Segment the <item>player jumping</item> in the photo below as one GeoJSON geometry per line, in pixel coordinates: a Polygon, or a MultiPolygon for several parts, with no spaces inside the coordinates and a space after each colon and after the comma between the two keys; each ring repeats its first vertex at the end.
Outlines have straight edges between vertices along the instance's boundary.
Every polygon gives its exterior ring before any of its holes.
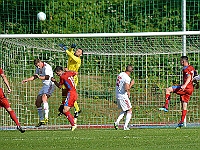
{"type": "Polygon", "coordinates": [[[34,75],[29,78],[23,80],[22,83],[29,82],[27,81],[32,81],[36,79],[40,79],[42,81],[43,85],[40,91],[39,92],[35,102],[35,104],[37,108],[40,121],[39,121],[38,125],[35,126],[37,127],[41,127],[39,126],[44,125],[48,123],[49,106],[48,102],[48,98],[50,97],[54,90],[54,84],[51,80],[51,77],[53,77],[53,72],[52,68],[48,63],[44,62],[39,59],[35,59],[34,62],[34,66],[35,64],[36,70],[35,75],[34,75]],[[43,107],[42,109],[42,105],[43,103],[43,107]],[[43,111],[44,109],[44,113],[43,115],[43,111]]]}
{"type": "Polygon", "coordinates": [[[77,126],[75,122],[74,123],[74,118],[71,114],[70,112],[70,108],[74,106],[75,101],[77,100],[77,95],[78,97],[76,90],[73,77],[79,73],[72,71],[70,71],[64,72],[62,67],[58,66],[57,66],[54,71],[59,77],[60,75],[60,80],[59,84],[54,78],[51,78],[51,81],[55,83],[55,85],[59,88],[63,88],[61,87],[65,86],[66,92],[67,90],[64,101],[62,99],[63,109],[59,108],[62,113],[66,116],[70,123],[72,127],[71,130],[73,131],[75,130],[77,126]]]}
{"type": "MultiPolygon", "coordinates": [[[[67,70],[72,71],[78,72],[79,69],[81,65],[81,60],[80,56],[81,57],[83,53],[83,51],[81,48],[77,48],[75,52],[74,51],[75,47],[76,49],[76,44],[72,44],[70,48],[67,50],[66,46],[63,44],[59,44],[60,47],[67,53],[68,57],[68,59],[67,68],[65,68],[66,72],[67,70]]],[[[77,102],[76,100],[74,104],[75,110],[74,116],[75,120],[75,124],[77,121],[78,115],[81,111],[77,103],[77,102]]],[[[78,81],[78,77],[76,74],[74,77],[75,86],[77,89],[78,81]]],[[[62,91],[62,97],[64,98],[62,98],[64,101],[65,97],[66,90],[63,86],[62,91]]]]}

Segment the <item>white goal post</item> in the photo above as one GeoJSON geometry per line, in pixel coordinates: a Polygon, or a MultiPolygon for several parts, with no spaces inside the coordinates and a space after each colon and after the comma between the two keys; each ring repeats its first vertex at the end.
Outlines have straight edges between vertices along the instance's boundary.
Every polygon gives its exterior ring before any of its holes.
{"type": "MultiPolygon", "coordinates": [[[[69,47],[73,43],[82,48],[84,52],[82,59],[82,64],[79,73],[79,83],[77,88],[79,95],[78,103],[83,113],[79,116],[78,123],[81,126],[111,127],[119,112],[117,108],[115,97],[115,84],[116,76],[119,72],[123,71],[126,65],[131,64],[134,66],[134,71],[131,77],[135,79],[135,84],[131,91],[131,101],[133,105],[133,115],[130,124],[135,125],[173,125],[179,122],[181,115],[180,99],[177,95],[172,94],[168,113],[163,113],[157,110],[164,104],[165,88],[174,84],[180,84],[182,76],[179,61],[180,56],[184,54],[183,48],[184,42],[186,46],[186,53],[189,58],[190,63],[199,71],[200,53],[200,31],[181,31],[179,32],[154,32],[132,33],[98,33],[76,34],[0,34],[0,67],[4,69],[11,84],[12,93],[8,98],[19,119],[23,126],[32,127],[38,122],[38,118],[34,102],[41,85],[37,80],[23,85],[21,84],[21,80],[32,75],[35,69],[33,63],[34,58],[38,58],[49,63],[54,69],[56,65],[66,66],[67,56],[58,45],[62,43],[69,47]],[[184,41],[183,36],[186,36],[186,40],[184,41]]],[[[50,110],[50,119],[48,127],[53,127],[60,128],[68,124],[65,117],[57,118],[58,108],[61,101],[61,93],[57,88],[49,100],[50,110]]],[[[200,112],[198,100],[199,96],[198,90],[195,90],[194,94],[192,95],[187,116],[187,122],[198,124],[200,119],[200,112]]],[[[4,109],[0,109],[1,117],[0,127],[9,127],[14,125],[4,109]]],[[[1,79],[0,84],[3,88],[4,86],[1,79]]]]}
{"type": "Polygon", "coordinates": [[[37,37],[44,38],[85,38],[104,37],[122,37],[145,36],[168,36],[185,35],[200,35],[200,31],[179,31],[175,32],[146,32],[128,33],[94,33],[76,34],[0,34],[0,38],[39,38],[37,37]]]}

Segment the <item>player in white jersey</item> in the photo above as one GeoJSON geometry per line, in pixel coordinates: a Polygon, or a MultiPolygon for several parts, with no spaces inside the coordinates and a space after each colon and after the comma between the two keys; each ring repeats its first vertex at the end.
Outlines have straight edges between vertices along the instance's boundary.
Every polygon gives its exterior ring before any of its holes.
{"type": "Polygon", "coordinates": [[[114,124],[115,129],[116,129],[117,131],[120,120],[124,117],[125,113],[126,114],[126,118],[124,126],[124,130],[129,130],[128,125],[132,116],[132,107],[129,97],[130,99],[130,90],[131,88],[134,84],[134,80],[131,81],[130,75],[133,70],[133,67],[130,65],[129,64],[126,68],[125,72],[121,72],[117,77],[116,84],[116,101],[117,99],[118,108],[122,110],[122,111],[118,117],[115,123],[114,124]]]}
{"type": "Polygon", "coordinates": [[[48,99],[51,95],[53,93],[55,86],[54,88],[54,83],[51,81],[51,77],[53,77],[53,72],[52,67],[48,64],[38,59],[35,59],[34,62],[35,67],[36,65],[36,70],[35,75],[31,76],[31,77],[24,80],[21,82],[23,83],[34,80],[38,78],[42,80],[43,85],[41,89],[38,94],[37,98],[35,102],[35,104],[37,108],[40,121],[39,121],[38,125],[35,126],[38,127],[42,125],[45,125],[48,121],[48,116],[49,110],[48,99]],[[42,106],[42,102],[43,104],[43,109],[42,106]],[[43,111],[44,109],[44,113],[43,115],[43,111]]]}

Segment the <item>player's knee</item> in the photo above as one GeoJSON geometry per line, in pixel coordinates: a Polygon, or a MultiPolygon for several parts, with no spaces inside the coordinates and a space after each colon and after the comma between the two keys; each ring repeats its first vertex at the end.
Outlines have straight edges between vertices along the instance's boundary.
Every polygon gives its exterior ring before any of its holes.
{"type": "Polygon", "coordinates": [[[169,93],[173,91],[174,90],[170,87],[168,88],[166,88],[166,93],[169,93]]]}
{"type": "Polygon", "coordinates": [[[12,111],[11,107],[9,107],[5,109],[9,112],[12,111]]]}
{"type": "Polygon", "coordinates": [[[127,113],[133,114],[132,113],[132,109],[129,109],[127,113]]]}
{"type": "Polygon", "coordinates": [[[70,112],[68,111],[64,109],[63,108],[63,113],[70,112]]]}
{"type": "Polygon", "coordinates": [[[127,113],[131,113],[132,115],[132,108],[126,111],[124,112],[127,113]]]}
{"type": "Polygon", "coordinates": [[[43,94],[42,97],[41,97],[43,102],[47,102],[48,96],[47,94],[43,94]]]}
{"type": "Polygon", "coordinates": [[[63,112],[64,113],[69,112],[70,108],[71,107],[64,107],[63,112]]]}

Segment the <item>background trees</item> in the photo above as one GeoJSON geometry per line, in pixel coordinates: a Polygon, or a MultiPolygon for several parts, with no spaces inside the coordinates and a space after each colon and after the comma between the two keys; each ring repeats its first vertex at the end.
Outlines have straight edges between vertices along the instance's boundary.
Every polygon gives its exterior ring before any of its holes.
{"type": "MultiPolygon", "coordinates": [[[[85,1],[81,0],[45,0],[41,1],[37,0],[0,0],[0,32],[3,33],[74,33],[105,33],[144,32],[161,31],[165,32],[170,31],[182,31],[182,21],[181,12],[182,6],[181,1],[171,0],[170,1],[158,0],[154,1],[150,0],[92,0],[85,1]],[[45,12],[47,15],[46,21],[40,23],[37,19],[37,13],[41,11],[45,12]]],[[[200,2],[195,0],[187,0],[187,30],[199,30],[200,22],[200,2]]]]}

